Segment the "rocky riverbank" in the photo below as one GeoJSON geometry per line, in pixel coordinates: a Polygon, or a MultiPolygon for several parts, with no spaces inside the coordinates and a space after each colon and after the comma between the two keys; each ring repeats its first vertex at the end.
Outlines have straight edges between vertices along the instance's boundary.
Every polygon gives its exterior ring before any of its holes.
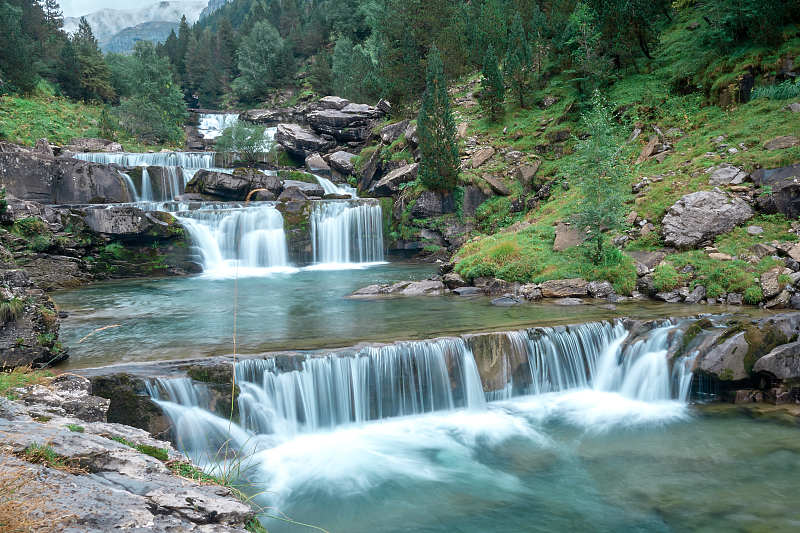
{"type": "Polygon", "coordinates": [[[21,530],[45,528],[97,533],[117,530],[170,532],[177,531],[218,532],[244,532],[255,524],[255,511],[236,497],[235,491],[215,483],[213,477],[205,475],[167,442],[155,439],[145,431],[105,421],[110,401],[92,395],[89,380],[75,375],[64,374],[55,378],[42,378],[40,383],[5,391],[13,400],[0,395],[0,529],[21,530]]]}

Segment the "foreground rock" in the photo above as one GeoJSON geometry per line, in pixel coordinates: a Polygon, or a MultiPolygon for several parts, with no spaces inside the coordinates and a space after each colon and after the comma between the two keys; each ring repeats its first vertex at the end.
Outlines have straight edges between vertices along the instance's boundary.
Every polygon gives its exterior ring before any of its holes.
{"type": "Polygon", "coordinates": [[[335,146],[335,141],[324,138],[309,130],[305,129],[301,126],[297,124],[280,124],[277,129],[275,138],[276,142],[283,146],[288,152],[303,159],[314,153],[324,153],[335,146]]]}
{"type": "Polygon", "coordinates": [[[279,195],[282,189],[280,181],[275,175],[267,174],[251,169],[237,169],[232,173],[228,173],[205,170],[198,171],[187,185],[185,189],[187,193],[195,193],[226,201],[242,201],[247,199],[251,192],[264,190],[275,196],[279,195]]]}
{"type": "Polygon", "coordinates": [[[800,164],[774,169],[760,169],[753,173],[753,179],[756,184],[762,187],[762,192],[768,187],[769,194],[760,194],[757,200],[759,209],[764,212],[771,213],[783,213],[789,218],[797,218],[800,214],[800,164]]]}
{"type": "Polygon", "coordinates": [[[169,213],[155,211],[147,212],[133,206],[110,206],[105,208],[87,209],[84,219],[89,229],[96,233],[120,239],[134,239],[141,242],[183,235],[183,228],[175,217],[169,213]]]}
{"type": "Polygon", "coordinates": [[[443,282],[439,280],[425,280],[421,281],[406,281],[393,284],[379,284],[367,286],[352,293],[351,298],[371,298],[389,296],[438,296],[444,294],[447,290],[443,282]]]}
{"type": "Polygon", "coordinates": [[[673,205],[662,220],[662,230],[665,243],[679,249],[690,249],[711,241],[718,235],[726,233],[754,216],[752,209],[743,201],[720,192],[712,191],[701,191],[686,195],[673,205]]]}
{"type": "MultiPolygon", "coordinates": [[[[12,401],[0,397],[0,464],[14,482],[9,509],[30,510],[35,510],[43,525],[74,531],[98,533],[116,530],[167,532],[183,531],[212,532],[230,531],[243,533],[247,524],[254,518],[254,512],[246,505],[237,500],[229,489],[216,485],[202,485],[171,473],[168,464],[189,462],[168,443],[154,439],[146,432],[122,425],[104,422],[108,401],[90,396],[88,379],[64,374],[46,385],[36,385],[15,391],[23,400],[12,401]],[[46,446],[57,462],[49,461],[30,452],[37,447],[46,446]],[[97,406],[90,412],[82,411],[80,405],[97,406]],[[138,449],[111,439],[119,439],[136,446],[147,447],[138,449]]],[[[3,520],[22,520],[24,514],[4,516],[3,520]]]]}

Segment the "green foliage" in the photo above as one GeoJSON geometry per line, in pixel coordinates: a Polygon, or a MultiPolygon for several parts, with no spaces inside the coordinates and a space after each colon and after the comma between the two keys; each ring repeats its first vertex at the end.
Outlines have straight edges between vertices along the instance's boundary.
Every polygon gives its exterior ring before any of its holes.
{"type": "Polygon", "coordinates": [[[22,8],[6,2],[0,2],[0,25],[3,29],[2,45],[0,45],[0,93],[20,91],[26,93],[32,91],[36,86],[42,66],[38,63],[35,48],[35,35],[27,31],[23,22],[24,13],[22,8]]]}
{"type": "Polygon", "coordinates": [[[621,140],[619,128],[613,120],[612,111],[597,90],[591,101],[591,109],[583,115],[582,121],[589,138],[579,142],[576,148],[576,160],[573,173],[579,193],[579,199],[573,217],[578,227],[586,229],[590,239],[595,245],[595,258],[600,259],[604,242],[603,231],[620,229],[623,223],[625,191],[630,181],[628,164],[624,159],[624,145],[621,140]]]}
{"type": "Polygon", "coordinates": [[[112,437],[112,440],[135,449],[141,453],[152,457],[161,461],[167,461],[169,458],[168,451],[165,449],[149,445],[140,444],[136,444],[121,437],[112,437]]]}
{"type": "Polygon", "coordinates": [[[682,275],[678,272],[672,264],[668,263],[662,263],[656,267],[653,276],[653,287],[659,292],[669,292],[681,286],[684,280],[682,275]]]}
{"type": "Polygon", "coordinates": [[[783,100],[795,98],[800,96],[800,78],[796,82],[792,82],[792,80],[787,80],[779,84],[761,86],[754,88],[751,94],[751,98],[756,99],[761,98],[773,100],[783,100]]]}
{"type": "Polygon", "coordinates": [[[751,305],[756,305],[763,301],[763,293],[761,287],[757,286],[753,286],[746,288],[743,294],[743,299],[744,303],[751,305]]]}
{"type": "Polygon", "coordinates": [[[576,83],[579,92],[584,94],[589,93],[605,80],[610,69],[610,61],[604,53],[601,46],[602,34],[597,26],[597,16],[594,10],[584,2],[578,2],[568,21],[566,46],[569,51],[575,77],[571,80],[576,83]]]}
{"type": "Polygon", "coordinates": [[[35,443],[31,443],[22,453],[22,457],[28,462],[45,465],[56,469],[69,470],[71,466],[66,458],[56,453],[52,447],[35,443]]]}
{"type": "Polygon", "coordinates": [[[236,155],[246,162],[253,164],[257,163],[260,159],[259,154],[264,153],[264,141],[266,126],[250,125],[238,120],[235,125],[226,129],[216,142],[216,150],[220,152],[232,153],[236,155]]]}
{"type": "Polygon", "coordinates": [[[30,385],[39,383],[52,376],[52,372],[41,370],[34,370],[22,367],[13,370],[9,372],[4,372],[0,367],[0,395],[12,400],[16,398],[12,390],[30,385]]]}
{"type": "Polygon", "coordinates": [[[371,99],[377,92],[376,83],[377,67],[366,48],[362,44],[355,45],[348,37],[341,37],[336,42],[332,57],[332,63],[333,89],[336,94],[354,101],[361,102],[371,99]]]}
{"type": "Polygon", "coordinates": [[[238,96],[247,101],[256,101],[268,95],[269,91],[279,86],[291,73],[291,55],[286,47],[284,40],[275,27],[266,20],[262,20],[255,24],[249,34],[244,37],[237,53],[237,63],[240,74],[233,82],[233,89],[238,96]]]}
{"type": "Polygon", "coordinates": [[[427,85],[418,120],[418,129],[420,154],[419,179],[428,189],[446,192],[452,190],[457,184],[460,162],[458,146],[456,140],[456,128],[450,105],[450,100],[447,90],[447,84],[444,74],[443,65],[438,50],[434,47],[428,56],[428,64],[427,85]]]}
{"type": "Polygon", "coordinates": [[[6,192],[5,187],[0,187],[0,215],[1,215],[6,212],[8,205],[6,198],[6,192]]]}
{"type": "Polygon", "coordinates": [[[504,71],[505,77],[510,83],[517,96],[519,106],[525,108],[525,96],[529,88],[530,77],[532,73],[532,63],[533,59],[520,15],[517,13],[512,24],[509,37],[507,53],[504,64],[504,71]]]}
{"type": "MultiPolygon", "coordinates": [[[[74,51],[74,66],[78,75],[78,93],[68,95],[88,101],[98,100],[103,101],[110,101],[116,96],[111,83],[111,71],[106,63],[97,41],[87,20],[83,16],[80,20],[78,29],[70,41],[65,47],[72,47],[74,51]]],[[[64,67],[72,66],[65,62],[64,67]]]]}
{"type": "Polygon", "coordinates": [[[174,82],[170,73],[168,60],[157,53],[155,47],[149,42],[140,41],[135,46],[132,65],[132,77],[137,80],[130,97],[124,99],[118,110],[121,126],[134,135],[149,142],[181,142],[184,138],[183,126],[188,116],[186,106],[180,89],[174,82]]]}
{"type": "Polygon", "coordinates": [[[0,323],[4,323],[13,322],[21,318],[25,307],[25,300],[18,298],[11,298],[9,299],[0,301],[0,323]]]}
{"type": "Polygon", "coordinates": [[[72,432],[83,433],[84,433],[85,429],[83,426],[75,424],[67,424],[65,427],[72,432]]]}
{"type": "Polygon", "coordinates": [[[481,94],[480,103],[486,114],[494,121],[498,121],[502,116],[504,111],[505,87],[503,77],[500,71],[496,54],[492,45],[490,45],[484,58],[481,83],[481,94]]]}

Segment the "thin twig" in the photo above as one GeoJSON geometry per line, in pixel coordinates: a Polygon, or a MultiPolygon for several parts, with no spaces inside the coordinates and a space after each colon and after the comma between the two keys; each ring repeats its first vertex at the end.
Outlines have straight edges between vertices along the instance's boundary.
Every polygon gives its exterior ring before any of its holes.
{"type": "Polygon", "coordinates": [[[78,343],[82,343],[82,342],[96,333],[109,329],[120,327],[123,326],[120,324],[114,324],[116,325],[111,325],[103,327],[96,329],[90,333],[79,340],[78,343]]]}

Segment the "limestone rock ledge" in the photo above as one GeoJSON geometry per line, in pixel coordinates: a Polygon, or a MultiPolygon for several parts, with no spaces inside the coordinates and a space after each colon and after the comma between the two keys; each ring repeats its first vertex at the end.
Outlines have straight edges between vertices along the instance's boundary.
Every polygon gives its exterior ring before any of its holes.
{"type": "Polygon", "coordinates": [[[104,422],[109,400],[90,396],[87,378],[65,374],[53,379],[48,383],[14,390],[15,402],[0,396],[0,474],[14,489],[9,496],[20,503],[20,517],[1,517],[6,520],[33,518],[67,531],[104,532],[116,530],[158,532],[190,531],[203,532],[246,532],[245,526],[255,518],[255,512],[236,498],[230,489],[217,485],[203,485],[172,473],[167,465],[171,461],[188,461],[167,442],[154,439],[147,432],[127,426],[104,422]],[[27,450],[36,445],[48,447],[57,458],[59,465],[33,459],[27,450]],[[168,459],[165,463],[113,438],[137,445],[163,449],[168,459]]]}

